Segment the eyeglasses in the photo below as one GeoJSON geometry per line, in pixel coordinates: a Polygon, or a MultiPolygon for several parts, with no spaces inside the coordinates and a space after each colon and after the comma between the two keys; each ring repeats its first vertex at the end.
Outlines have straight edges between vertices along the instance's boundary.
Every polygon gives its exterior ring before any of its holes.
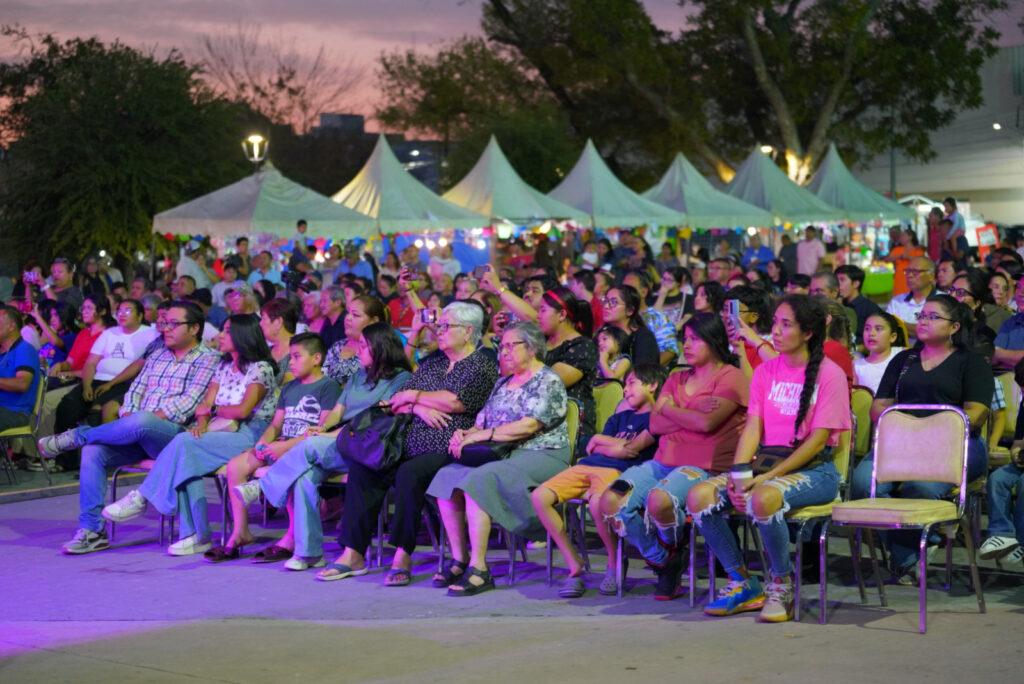
{"type": "Polygon", "coordinates": [[[509,343],[505,344],[506,343],[499,344],[497,348],[499,353],[509,353],[513,350],[516,345],[522,345],[526,342],[521,340],[519,341],[513,341],[509,343]]]}
{"type": "Polygon", "coordinates": [[[931,272],[931,269],[912,269],[908,268],[904,269],[904,273],[909,276],[915,276],[931,272]]]}
{"type": "Polygon", "coordinates": [[[181,325],[188,325],[188,321],[164,321],[162,322],[157,322],[155,325],[156,329],[162,331],[171,330],[181,325]]]}
{"type": "Polygon", "coordinates": [[[439,324],[435,326],[436,330],[441,333],[446,333],[452,328],[460,328],[469,327],[464,325],[455,323],[445,323],[443,324],[439,324]]]}
{"type": "Polygon", "coordinates": [[[962,288],[952,288],[949,293],[955,297],[962,297],[973,296],[969,290],[962,288]]]}
{"type": "Polygon", "coordinates": [[[923,314],[919,313],[915,318],[919,321],[933,322],[939,320],[943,320],[952,322],[953,319],[946,317],[941,316],[937,314],[923,314]]]}
{"type": "Polygon", "coordinates": [[[601,303],[604,307],[609,308],[614,308],[618,306],[622,303],[620,300],[612,298],[604,298],[601,303]]]}

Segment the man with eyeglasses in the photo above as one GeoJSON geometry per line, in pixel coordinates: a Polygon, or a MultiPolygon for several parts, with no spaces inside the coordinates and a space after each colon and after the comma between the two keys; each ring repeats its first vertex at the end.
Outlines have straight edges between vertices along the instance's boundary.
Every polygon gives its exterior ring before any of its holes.
{"type": "Polygon", "coordinates": [[[921,311],[928,297],[939,292],[935,289],[936,269],[935,264],[929,257],[914,257],[905,271],[910,292],[905,295],[896,296],[889,302],[886,311],[903,321],[907,328],[910,339],[908,343],[912,344],[916,340],[917,316],[921,311]]]}
{"type": "Polygon", "coordinates": [[[157,324],[165,346],[150,355],[125,396],[117,420],[95,428],[81,427],[39,440],[39,452],[43,457],[52,458],[65,451],[81,448],[79,529],[71,540],[62,546],[63,554],[78,555],[110,548],[101,512],[107,485],[107,469],[134,463],[146,458],[156,458],[164,447],[192,420],[196,408],[206,392],[220,358],[199,341],[204,318],[200,307],[188,302],[175,302],[167,311],[166,318],[157,324]]]}
{"type": "Polygon", "coordinates": [[[46,298],[67,303],[76,309],[80,308],[84,301],[84,296],[81,290],[73,285],[74,268],[70,261],[64,258],[55,258],[51,265],[50,279],[42,284],[43,293],[46,298]]]}
{"type": "Polygon", "coordinates": [[[1013,369],[1024,357],[1024,277],[1018,276],[1015,280],[1014,300],[1022,313],[1018,313],[1009,318],[1000,326],[994,341],[995,349],[991,364],[997,369],[1013,369]]]}
{"type": "Polygon", "coordinates": [[[734,264],[730,259],[724,258],[717,258],[708,263],[708,279],[717,282],[727,289],[728,282],[733,271],[734,264]]]}

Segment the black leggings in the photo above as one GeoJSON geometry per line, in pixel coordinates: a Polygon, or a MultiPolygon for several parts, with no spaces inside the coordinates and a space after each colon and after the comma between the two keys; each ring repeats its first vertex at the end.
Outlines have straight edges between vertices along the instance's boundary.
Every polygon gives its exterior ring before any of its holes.
{"type": "Polygon", "coordinates": [[[418,532],[427,489],[437,471],[449,462],[447,454],[427,453],[402,462],[397,467],[384,471],[376,471],[348,460],[349,469],[339,543],[359,553],[365,553],[376,531],[379,513],[389,489],[395,486],[395,503],[389,538],[390,545],[410,553],[415,549],[418,532]]]}
{"type": "Polygon", "coordinates": [[[124,382],[113,386],[107,391],[94,397],[92,401],[85,400],[83,394],[83,387],[80,383],[64,396],[57,407],[55,414],[54,430],[56,435],[79,426],[79,422],[87,418],[95,405],[103,406],[108,401],[121,401],[129,388],[131,383],[124,382]]]}

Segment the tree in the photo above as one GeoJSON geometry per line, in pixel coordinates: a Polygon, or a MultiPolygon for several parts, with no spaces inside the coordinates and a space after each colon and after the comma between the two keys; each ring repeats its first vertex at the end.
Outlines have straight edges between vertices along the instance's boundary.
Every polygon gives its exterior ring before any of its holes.
{"type": "Polygon", "coordinates": [[[21,27],[4,27],[2,33],[25,51],[24,59],[0,65],[0,136],[10,144],[0,183],[0,248],[43,259],[58,254],[76,258],[100,249],[126,257],[149,247],[153,215],[239,178],[248,168],[238,144],[245,130],[245,108],[216,97],[199,78],[197,67],[189,65],[175,49],[163,57],[143,53],[116,42],[106,46],[98,40],[75,38],[62,43],[49,34],[33,38],[21,27]]]}
{"type": "Polygon", "coordinates": [[[632,154],[657,154],[654,136],[636,132],[639,117],[656,116],[662,156],[668,157],[677,147],[701,160],[725,181],[734,173],[725,158],[741,158],[756,143],[770,143],[783,152],[790,177],[803,181],[833,140],[847,156],[897,148],[912,158],[927,159],[933,154],[930,133],[952,121],[959,111],[980,105],[980,67],[995,51],[996,32],[979,21],[1006,4],[1001,0],[698,0],[690,3],[697,11],[689,28],[673,38],[656,29],[637,0],[485,0],[483,26],[490,40],[514,49],[535,71],[569,116],[578,133],[605,141],[632,140],[632,154]]]}
{"type": "Polygon", "coordinates": [[[294,39],[264,39],[260,25],[239,23],[233,35],[219,36],[204,35],[201,43],[205,76],[216,92],[232,100],[244,103],[276,124],[288,124],[300,133],[307,133],[321,112],[339,111],[365,76],[365,70],[351,58],[345,60],[329,55],[322,45],[312,57],[296,49],[294,39]]]}
{"type": "Polygon", "coordinates": [[[523,61],[499,46],[490,46],[481,38],[462,37],[429,56],[410,50],[381,56],[377,77],[386,104],[377,110],[377,118],[386,127],[416,131],[440,137],[440,155],[443,159],[442,186],[449,187],[467,173],[485,146],[491,133],[496,134],[506,153],[527,182],[544,189],[553,187],[571,164],[580,144],[572,138],[568,119],[555,100],[523,61]],[[451,147],[456,139],[460,145],[451,147]]]}

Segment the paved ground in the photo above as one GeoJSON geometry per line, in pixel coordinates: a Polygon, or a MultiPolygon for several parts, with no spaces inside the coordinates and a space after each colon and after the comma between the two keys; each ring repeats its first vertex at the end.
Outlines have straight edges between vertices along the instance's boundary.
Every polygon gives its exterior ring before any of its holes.
{"type": "MultiPolygon", "coordinates": [[[[656,677],[723,682],[825,682],[960,681],[981,676],[992,682],[1018,681],[1022,655],[1019,636],[1024,600],[1021,574],[986,566],[984,578],[989,613],[981,616],[959,573],[951,597],[939,590],[930,591],[929,634],[917,634],[916,589],[891,587],[889,608],[878,608],[876,594],[862,607],[847,577],[848,558],[835,557],[829,598],[841,602],[826,626],[817,625],[817,586],[808,587],[815,598],[801,623],[762,626],[750,616],[708,619],[682,599],[663,604],[652,600],[652,575],[633,566],[630,590],[622,599],[598,597],[595,590],[576,602],[559,600],[544,581],[543,551],[533,551],[517,585],[470,598],[450,599],[426,582],[436,563],[428,546],[417,554],[416,584],[403,588],[383,588],[381,572],[333,583],[316,583],[311,572],[295,573],[241,561],[213,567],[196,558],[171,558],[156,543],[155,515],[118,527],[117,549],[78,558],[62,557],[56,549],[74,532],[78,497],[64,496],[0,505],[0,681],[149,682],[190,680],[240,682],[321,681],[651,681],[656,677]]],[[[495,548],[495,572],[505,574],[504,552],[495,548]]],[[[267,540],[281,536],[280,519],[263,532],[267,540]]]]}

